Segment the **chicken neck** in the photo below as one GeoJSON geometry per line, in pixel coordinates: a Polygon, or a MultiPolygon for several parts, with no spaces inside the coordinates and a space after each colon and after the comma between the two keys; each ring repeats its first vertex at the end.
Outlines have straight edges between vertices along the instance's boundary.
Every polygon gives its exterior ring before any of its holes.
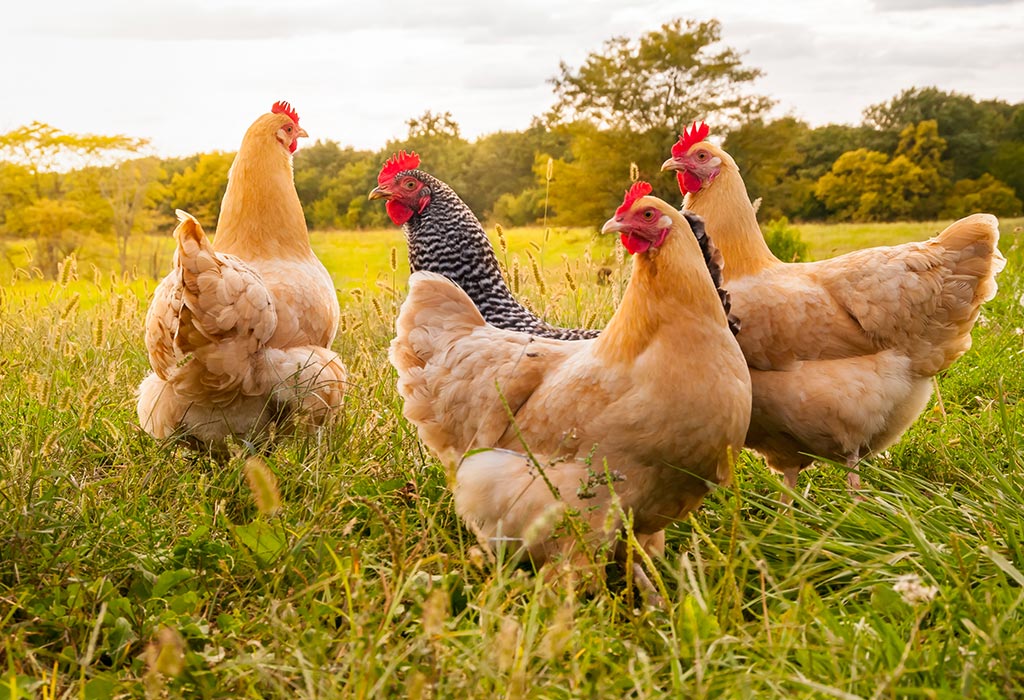
{"type": "Polygon", "coordinates": [[[724,168],[717,177],[698,192],[686,194],[684,207],[704,218],[709,236],[722,253],[725,263],[723,272],[726,284],[731,280],[754,274],[780,263],[768,247],[761,232],[740,173],[734,169],[724,168]]]}
{"type": "Polygon", "coordinates": [[[636,257],[630,281],[619,307],[597,340],[596,353],[607,361],[632,362],[658,339],[662,338],[682,349],[690,346],[706,334],[712,325],[728,326],[725,311],[710,278],[697,242],[692,233],[676,222],[664,244],[636,257]]]}
{"type": "Polygon", "coordinates": [[[214,246],[217,251],[237,255],[247,260],[262,259],[306,260],[313,256],[303,212],[295,187],[290,157],[278,143],[252,143],[245,139],[232,165],[217,227],[214,246]]]}

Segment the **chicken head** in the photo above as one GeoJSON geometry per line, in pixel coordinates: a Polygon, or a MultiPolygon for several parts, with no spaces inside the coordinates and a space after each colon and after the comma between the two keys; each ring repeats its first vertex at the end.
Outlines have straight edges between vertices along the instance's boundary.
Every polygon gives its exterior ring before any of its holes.
{"type": "Polygon", "coordinates": [[[420,163],[420,157],[414,152],[399,151],[386,161],[378,176],[378,185],[368,195],[369,199],[386,199],[386,211],[393,222],[400,226],[404,224],[416,213],[421,213],[430,202],[432,193],[430,187],[415,175],[420,163]]]}
{"type": "Polygon", "coordinates": [[[671,150],[673,156],[662,165],[662,170],[675,170],[680,189],[685,192],[696,193],[717,177],[729,156],[713,145],[704,141],[709,132],[709,128],[703,121],[699,126],[695,123],[689,128],[685,130],[671,150]]]}
{"type": "Polygon", "coordinates": [[[289,103],[284,101],[278,101],[272,107],[271,113],[276,116],[271,123],[277,140],[292,154],[296,151],[299,137],[308,137],[307,132],[299,126],[299,116],[289,103]]]}
{"type": "Polygon", "coordinates": [[[651,205],[634,207],[638,200],[652,192],[652,186],[643,181],[635,183],[628,191],[622,205],[615,211],[615,216],[607,221],[602,228],[602,233],[618,232],[623,245],[630,254],[644,253],[652,248],[657,249],[663,244],[673,225],[672,219],[656,207],[651,205]]]}

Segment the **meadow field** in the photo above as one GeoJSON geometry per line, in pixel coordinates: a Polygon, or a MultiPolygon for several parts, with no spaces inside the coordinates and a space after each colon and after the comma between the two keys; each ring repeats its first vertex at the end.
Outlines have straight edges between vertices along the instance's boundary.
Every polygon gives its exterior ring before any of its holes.
{"type": "MultiPolygon", "coordinates": [[[[444,471],[404,421],[386,351],[409,273],[400,231],[314,233],[314,247],[334,276],[344,310],[336,346],[352,379],[342,421],[317,436],[281,438],[270,452],[256,459],[239,443],[226,463],[148,438],[137,426],[133,392],[149,368],[141,336],[153,271],[170,267],[170,238],[139,240],[131,274],[119,275],[101,241],[85,245],[54,282],[32,271],[30,249],[8,241],[0,282],[0,698],[702,698],[977,699],[1024,698],[1024,238],[1021,219],[1001,222],[1007,266],[974,332],[974,348],[936,380],[937,396],[897,445],[863,464],[863,501],[850,498],[841,468],[825,465],[804,473],[793,511],[781,509],[779,481],[754,454],[743,453],[732,486],[714,491],[698,511],[669,529],[667,551],[651,572],[666,601],[665,609],[649,609],[615,571],[596,592],[578,589],[579,572],[561,570],[542,577],[483,551],[455,515],[444,471]]],[[[612,241],[585,230],[514,229],[493,236],[515,291],[540,313],[562,325],[602,325],[619,299],[630,267],[612,241]]],[[[816,259],[859,247],[928,238],[944,223],[798,227],[816,259]]],[[[681,361],[714,362],[692,348],[681,361]]]]}

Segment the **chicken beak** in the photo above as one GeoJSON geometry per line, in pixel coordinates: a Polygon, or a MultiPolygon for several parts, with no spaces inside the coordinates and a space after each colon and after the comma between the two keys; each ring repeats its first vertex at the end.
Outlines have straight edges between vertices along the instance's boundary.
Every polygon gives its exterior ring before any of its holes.
{"type": "Polygon", "coordinates": [[[602,226],[601,233],[620,232],[622,231],[622,226],[623,222],[620,220],[615,218],[611,218],[602,226]]]}
{"type": "Polygon", "coordinates": [[[387,190],[379,186],[373,189],[368,195],[368,200],[385,199],[389,198],[390,194],[387,190]]]}
{"type": "Polygon", "coordinates": [[[672,171],[678,171],[683,169],[682,165],[674,158],[670,158],[663,163],[661,167],[661,171],[671,170],[672,171]]]}
{"type": "Polygon", "coordinates": [[[296,138],[303,137],[304,137],[308,138],[308,134],[304,129],[300,127],[297,134],[296,138]]]}

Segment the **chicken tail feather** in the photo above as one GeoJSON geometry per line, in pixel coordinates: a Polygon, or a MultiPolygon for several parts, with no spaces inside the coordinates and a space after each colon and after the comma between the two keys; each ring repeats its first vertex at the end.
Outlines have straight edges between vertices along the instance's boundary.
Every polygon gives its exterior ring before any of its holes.
{"type": "Polygon", "coordinates": [[[997,289],[996,275],[1005,267],[1006,261],[998,248],[999,232],[997,218],[989,214],[974,214],[953,223],[931,241],[940,248],[948,270],[943,282],[934,319],[937,323],[933,326],[938,334],[932,347],[942,352],[931,355],[925,365],[916,367],[930,375],[947,367],[971,347],[971,331],[980,313],[981,305],[995,296],[997,289]]]}

